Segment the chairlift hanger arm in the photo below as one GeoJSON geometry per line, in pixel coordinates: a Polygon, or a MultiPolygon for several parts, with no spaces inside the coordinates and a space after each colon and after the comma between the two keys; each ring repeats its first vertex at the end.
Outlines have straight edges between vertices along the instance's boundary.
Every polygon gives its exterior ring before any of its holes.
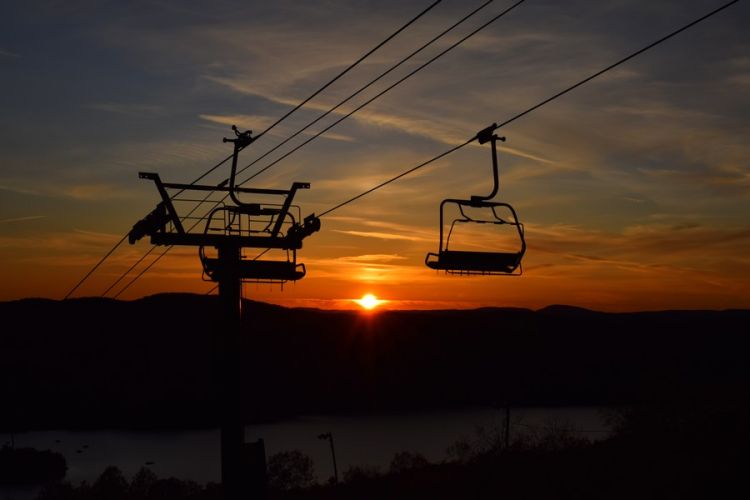
{"type": "Polygon", "coordinates": [[[499,178],[497,154],[497,149],[496,144],[498,140],[505,142],[507,138],[498,136],[494,132],[498,127],[494,122],[492,125],[478,132],[475,137],[478,141],[480,145],[491,141],[493,173],[493,190],[489,195],[485,196],[472,195],[471,199],[474,201],[483,201],[492,199],[497,195],[499,188],[499,178]]]}
{"type": "MultiPolygon", "coordinates": [[[[236,185],[236,176],[238,156],[239,152],[254,141],[251,130],[240,132],[234,124],[232,128],[236,135],[236,139],[230,139],[224,138],[223,142],[232,142],[234,145],[231,172],[229,180],[229,195],[238,207],[248,207],[248,204],[239,199],[237,193],[243,190],[236,185]]],[[[266,194],[285,194],[286,198],[279,212],[278,217],[271,232],[272,237],[277,238],[297,190],[310,188],[310,184],[302,182],[295,182],[289,191],[271,193],[270,190],[264,190],[266,194]]],[[[245,192],[259,193],[258,189],[245,192]]]]}
{"type": "Polygon", "coordinates": [[[251,135],[253,131],[249,130],[240,133],[235,124],[231,126],[236,136],[234,139],[223,138],[222,142],[226,143],[229,142],[233,143],[234,148],[233,150],[231,172],[229,183],[229,195],[236,205],[241,206],[245,204],[237,197],[236,190],[235,181],[237,166],[238,155],[240,151],[251,144],[255,140],[251,135]]]}

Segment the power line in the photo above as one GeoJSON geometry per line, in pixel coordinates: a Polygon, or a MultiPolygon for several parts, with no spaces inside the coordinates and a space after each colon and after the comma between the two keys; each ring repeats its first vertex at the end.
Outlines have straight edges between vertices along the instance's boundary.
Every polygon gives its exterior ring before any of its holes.
{"type": "MultiPolygon", "coordinates": [[[[113,297],[114,299],[118,297],[134,283],[173,248],[173,245],[170,245],[146,267],[142,270],[117,293],[113,297]]],[[[141,262],[152,252],[158,247],[156,245],[152,245],[152,247],[129,269],[119,277],[117,281],[106,290],[102,296],[106,295],[117,283],[123,279],[141,262]]],[[[197,227],[205,217],[205,216],[198,220],[189,228],[187,232],[191,231],[197,227]]],[[[184,220],[192,214],[197,207],[196,205],[182,220],[184,220]]],[[[203,201],[205,201],[212,192],[211,191],[203,201]]]]}
{"type": "Polygon", "coordinates": [[[739,1],[740,0],[732,0],[686,25],[655,41],[650,44],[610,65],[575,84],[511,118],[495,126],[496,129],[506,125],[573,90],[578,87],[618,66],[656,46],[699,23],[709,18],[739,1]]]}
{"type": "MultiPolygon", "coordinates": [[[[508,8],[450,46],[374,96],[314,135],[284,155],[239,183],[239,185],[245,184],[261,173],[272,167],[301,148],[313,141],[338,124],[382,96],[444,55],[525,1],[519,0],[517,3],[508,8]]],[[[404,58],[396,64],[342,101],[296,132],[286,140],[246,166],[241,169],[236,173],[241,173],[260,160],[317,122],[360,93],[430,45],[481,10],[495,0],[488,0],[438,35],[404,58]]],[[[217,204],[226,199],[229,195],[225,195],[217,204]]]]}
{"type": "MultiPolygon", "coordinates": [[[[362,56],[304,100],[277,120],[255,137],[256,140],[264,135],[331,85],[342,77],[368,57],[411,25],[440,3],[443,0],[437,0],[377,45],[362,56]]],[[[101,265],[108,258],[117,250],[128,237],[127,232],[118,243],[114,245],[100,261],[90,270],[86,274],[64,297],[66,299],[80,287],[101,265]]],[[[229,160],[234,155],[229,155],[209,169],[190,183],[192,185],[200,181],[213,172],[229,160]]],[[[128,274],[133,268],[131,267],[128,271],[115,282],[112,287],[108,288],[105,294],[128,274]]],[[[170,197],[173,199],[184,191],[184,188],[170,197]]],[[[145,258],[145,254],[136,264],[136,265],[145,258]]]]}
{"type": "MultiPolygon", "coordinates": [[[[299,103],[293,108],[287,112],[264,130],[255,136],[255,140],[260,138],[278,125],[287,118],[321,93],[357,66],[376,51],[390,41],[440,3],[443,0],[437,0],[393,33],[355,61],[308,97],[299,103]]],[[[211,168],[191,183],[191,185],[197,183],[233,157],[230,155],[211,168]]],[[[179,190],[173,197],[178,195],[185,190],[179,190]]]]}
{"type": "Polygon", "coordinates": [[[100,295],[104,297],[131,272],[149,255],[158,247],[154,245],[146,252],[127,270],[113,283],[100,295]]]}
{"type": "Polygon", "coordinates": [[[343,71],[310,96],[280,118],[265,130],[255,137],[256,140],[300,108],[327,88],[336,81],[342,77],[361,62],[396,36],[423,16],[443,0],[437,0],[400,28],[365,54],[343,71]]]}
{"type": "MultiPolygon", "coordinates": [[[[116,299],[132,285],[162,258],[174,247],[171,244],[146,267],[120,290],[120,291],[112,297],[116,299]]],[[[271,249],[266,249],[259,254],[252,260],[257,260],[271,249]]],[[[157,247],[153,246],[151,250],[144,255],[138,262],[139,263],[153,250],[157,247]]],[[[209,295],[218,288],[218,284],[205,294],[209,295]]]]}
{"type": "MultiPolygon", "coordinates": [[[[134,283],[173,248],[173,245],[170,245],[153,261],[121,289],[113,298],[117,298],[134,283]]],[[[150,254],[158,247],[156,245],[152,245],[152,247],[140,257],[136,263],[135,263],[116,280],[102,295],[103,297],[111,290],[148,256],[150,254]]],[[[214,192],[212,191],[201,201],[184,217],[180,220],[186,220],[196,209],[201,204],[214,192]]],[[[205,218],[205,216],[203,216],[190,226],[187,232],[189,232],[196,228],[205,218]]],[[[271,249],[266,249],[253,259],[256,260],[271,249]]]]}
{"type": "MultiPolygon", "coordinates": [[[[238,185],[244,184],[266,170],[270,168],[322,135],[329,130],[374,101],[426,67],[470,38],[506,14],[526,0],[520,0],[515,3],[451,45],[374,96],[352,110],[308,139],[245,180],[241,181],[238,185]]],[[[422,47],[417,52],[421,50],[467,19],[491,2],[486,2],[422,47]]],[[[462,144],[445,153],[441,154],[425,163],[383,184],[387,184],[452,152],[466,145],[462,144]]],[[[344,102],[358,93],[355,93],[344,101],[330,110],[326,114],[334,110],[344,102]]],[[[416,52],[396,64],[393,69],[415,54],[416,52]]],[[[241,169],[239,173],[247,169],[251,164],[241,169]]],[[[354,198],[362,197],[365,193],[354,198]]],[[[225,195],[221,202],[229,195],[225,195]]],[[[383,186],[377,186],[374,190],[383,186]]],[[[474,140],[470,139],[467,144],[474,140]]]]}
{"type": "MultiPolygon", "coordinates": [[[[115,282],[106,289],[101,295],[103,298],[108,293],[131,272],[150,254],[158,247],[156,245],[152,245],[150,249],[145,252],[131,267],[120,275],[115,282]]],[[[181,221],[185,221],[189,217],[195,212],[199,206],[206,202],[214,191],[211,191],[190,210],[185,216],[181,218],[181,221]]],[[[188,232],[192,231],[205,217],[205,215],[188,229],[188,232]]],[[[132,283],[128,283],[115,297],[115,298],[124,291],[125,288],[129,287],[132,283]]],[[[170,199],[174,199],[173,195],[170,199]]],[[[181,193],[184,189],[180,191],[181,193]]]]}
{"type": "MultiPolygon", "coordinates": [[[[492,131],[496,130],[526,115],[588,82],[669,39],[718,13],[739,1],[740,0],[732,0],[686,25],[636,51],[614,63],[557,93],[535,105],[498,124],[492,124],[492,131]]],[[[470,139],[394,177],[347,200],[336,205],[320,214],[319,218],[334,211],[419,169],[462,148],[477,139],[476,135],[470,139]]]]}
{"type": "MultiPolygon", "coordinates": [[[[75,286],[68,291],[64,298],[64,300],[69,298],[111,255],[123,244],[128,237],[128,233],[126,233],[78,282],[75,286]]],[[[140,263],[146,256],[152,252],[155,247],[147,252],[129,269],[114,282],[101,296],[104,296],[140,263]]],[[[198,182],[224,164],[227,160],[232,158],[232,154],[219,162],[189,184],[193,185],[198,182]]],[[[176,193],[171,198],[173,199],[184,191],[184,188],[176,193]]]]}
{"type": "Polygon", "coordinates": [[[130,281],[116,294],[112,297],[115,299],[117,298],[126,290],[133,284],[150,269],[162,258],[174,247],[170,245],[160,254],[147,266],[142,270],[130,281]]]}
{"type": "MultiPolygon", "coordinates": [[[[352,94],[347,97],[334,106],[323,113],[280,143],[238,171],[237,174],[240,174],[290,141],[309,128],[367,89],[398,68],[406,62],[444,36],[471,17],[494,1],[495,0],[488,0],[458,21],[405,57],[352,94]]],[[[282,160],[285,156],[261,169],[246,179],[243,183],[247,183],[282,160]]]]}
{"type": "Polygon", "coordinates": [[[65,295],[64,300],[69,298],[71,294],[75,292],[100,266],[127,238],[128,235],[126,234],[101,258],[73,288],[65,295]]]}
{"type": "MultiPolygon", "coordinates": [[[[284,155],[239,183],[239,185],[245,184],[263,172],[269,169],[301,148],[313,141],[338,124],[374,101],[433,62],[507,13],[526,0],[521,0],[497,15],[474,31],[453,44],[394,83],[319,132],[284,155]]],[[[237,173],[241,173],[319,121],[362,92],[436,41],[494,1],[488,0],[458,21],[404,58],[387,70],[333,107],[322,114],[279,144],[252,162],[241,169],[237,173]]],[[[219,202],[223,201],[229,195],[225,195],[219,202]]]]}
{"type": "MultiPolygon", "coordinates": [[[[374,96],[358,106],[348,113],[340,118],[282,156],[248,178],[240,182],[239,185],[245,184],[251,179],[279,162],[319,137],[332,128],[394,88],[467,40],[477,33],[508,13],[526,0],[520,0],[515,3],[451,45],[374,96]]],[[[494,0],[489,0],[443,32],[407,58],[398,63],[392,69],[403,63],[407,59],[415,54],[460,24],[494,0]]],[[[230,195],[226,194],[220,199],[215,204],[198,222],[206,218],[213,208],[225,200],[230,195]]],[[[449,152],[439,156],[440,157],[444,156],[463,146],[462,145],[449,152]]],[[[252,163],[239,171],[241,172],[247,169],[252,163]]],[[[192,214],[197,207],[193,208],[188,215],[192,214]]],[[[325,114],[331,113],[337,106],[325,114]]],[[[429,163],[439,158],[435,158],[427,162],[429,163]]],[[[144,273],[141,273],[135,278],[137,279],[144,273]]],[[[352,98],[355,94],[346,99],[352,98]]],[[[385,183],[390,183],[395,179],[385,183]]]]}
{"type": "Polygon", "coordinates": [[[349,199],[325,211],[318,216],[319,218],[328,214],[373,192],[397,180],[454,152],[464,147],[474,141],[476,136],[468,140],[408,170],[349,199]]]}
{"type": "Polygon", "coordinates": [[[334,122],[312,136],[305,141],[277,159],[260,171],[239,183],[242,185],[263,171],[278,163],[309,143],[316,139],[326,132],[386,93],[426,67],[473,36],[480,31],[508,13],[526,0],[520,0],[492,18],[442,51],[383,90],[334,122]]]}

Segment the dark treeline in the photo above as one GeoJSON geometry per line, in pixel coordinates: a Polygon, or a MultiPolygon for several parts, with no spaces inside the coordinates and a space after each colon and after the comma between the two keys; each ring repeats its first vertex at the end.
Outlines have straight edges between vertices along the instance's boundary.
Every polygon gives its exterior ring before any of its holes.
{"type": "MultiPolygon", "coordinates": [[[[468,405],[615,405],[658,401],[666,394],[723,394],[729,399],[744,393],[750,378],[750,365],[746,364],[750,311],[679,311],[650,313],[608,314],[567,307],[551,307],[538,311],[490,308],[470,311],[382,311],[371,316],[353,312],[290,309],[247,301],[243,350],[245,387],[243,397],[248,421],[275,418],[294,414],[452,407],[468,405]]],[[[192,295],[158,295],[131,302],[97,299],[58,301],[31,299],[0,304],[4,324],[0,338],[3,360],[0,364],[0,389],[4,397],[0,426],[5,429],[215,426],[216,418],[217,339],[222,333],[218,298],[192,295]]]]}
{"type": "MultiPolygon", "coordinates": [[[[701,402],[710,404],[701,406],[678,398],[635,410],[612,412],[613,434],[602,441],[591,442],[579,436],[572,427],[553,426],[528,434],[516,434],[511,442],[505,441],[501,427],[479,429],[474,436],[460,440],[449,447],[447,459],[432,463],[417,452],[397,452],[386,470],[370,466],[354,466],[344,470],[339,483],[315,477],[311,459],[297,450],[269,456],[267,486],[251,497],[273,500],[398,499],[424,498],[453,500],[457,498],[478,499],[515,498],[534,499],[666,499],[747,498],[748,489],[744,460],[750,437],[746,423],[749,417],[747,401],[728,402],[709,397],[701,402]]],[[[175,478],[160,478],[144,467],[129,480],[116,467],[107,467],[95,482],[72,485],[66,481],[47,483],[36,500],[217,500],[223,498],[221,485],[211,483],[204,485],[175,478]]]]}

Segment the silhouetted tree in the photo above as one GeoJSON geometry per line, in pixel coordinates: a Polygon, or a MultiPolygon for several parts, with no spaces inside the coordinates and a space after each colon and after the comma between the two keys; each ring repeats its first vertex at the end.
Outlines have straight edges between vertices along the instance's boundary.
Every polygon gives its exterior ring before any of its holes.
{"type": "Polygon", "coordinates": [[[271,489],[286,491],[287,490],[305,488],[310,486],[316,482],[313,460],[307,455],[298,450],[293,450],[276,453],[270,456],[267,463],[268,477],[268,484],[271,489]]]}
{"type": "Polygon", "coordinates": [[[63,479],[67,470],[67,464],[65,459],[61,454],[47,450],[42,451],[31,448],[14,448],[4,445],[0,450],[0,486],[6,485],[11,486],[55,483],[63,479]]]}
{"type": "Polygon", "coordinates": [[[461,463],[468,461],[474,453],[474,450],[472,444],[468,438],[460,438],[446,448],[446,454],[449,460],[461,463]]]}
{"type": "Polygon", "coordinates": [[[200,496],[202,489],[197,483],[187,480],[181,480],[174,478],[158,479],[150,486],[148,498],[155,500],[168,500],[179,499],[196,498],[200,496]]]}
{"type": "Polygon", "coordinates": [[[114,466],[108,466],[94,483],[91,489],[91,493],[94,498],[99,498],[112,500],[125,499],[129,489],[129,485],[121,470],[114,466]]]}
{"type": "Polygon", "coordinates": [[[35,500],[76,500],[83,497],[80,493],[81,488],[75,488],[67,481],[65,482],[48,485],[42,488],[35,500]]]}
{"type": "Polygon", "coordinates": [[[150,469],[146,467],[141,467],[138,472],[134,476],[130,485],[130,490],[131,496],[138,498],[144,498],[148,496],[152,487],[158,479],[155,473],[150,469]]]}
{"type": "Polygon", "coordinates": [[[354,483],[377,478],[381,476],[380,470],[378,467],[369,465],[363,465],[359,466],[352,466],[345,470],[343,474],[344,483],[354,483]]]}
{"type": "Polygon", "coordinates": [[[421,454],[407,451],[403,451],[395,454],[389,465],[389,473],[394,474],[402,473],[407,471],[424,468],[430,465],[429,461],[421,454]]]}

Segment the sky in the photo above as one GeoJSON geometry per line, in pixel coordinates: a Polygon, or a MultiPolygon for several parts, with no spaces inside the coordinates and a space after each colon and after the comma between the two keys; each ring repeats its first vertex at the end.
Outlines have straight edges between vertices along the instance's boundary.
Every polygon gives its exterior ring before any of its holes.
{"type": "MultiPolygon", "coordinates": [[[[514,205],[525,228],[527,248],[521,277],[453,277],[425,268],[425,253],[437,251],[440,200],[488,193],[492,188],[490,148],[474,144],[322,218],[322,230],[307,239],[297,257],[307,268],[306,278],[282,287],[248,283],[243,291],[248,298],[286,305],[328,308],[358,307],[350,300],[371,292],[392,308],[540,307],[567,304],[607,311],[750,308],[750,43],[748,2],[741,1],[720,14],[498,131],[508,140],[499,147],[501,189],[497,199],[514,205]]],[[[158,172],[165,182],[189,182],[232,152],[221,140],[232,126],[261,131],[430,4],[426,1],[321,0],[260,2],[134,1],[4,1],[0,39],[0,301],[31,297],[61,298],[159,199],[153,184],[138,178],[138,171],[158,172]]],[[[528,1],[248,184],[253,187],[288,188],[293,180],[312,183],[295,198],[303,214],[319,213],[466,140],[491,123],[503,121],[724,3],[716,0],[528,1]]],[[[444,0],[407,30],[239,155],[241,166],[248,164],[483,2],[444,0]]],[[[159,292],[208,292],[214,285],[203,280],[196,248],[172,251],[118,297],[129,300],[159,292]]],[[[348,112],[513,3],[496,0],[445,38],[340,109],[348,112]]],[[[147,240],[121,246],[73,296],[99,296],[151,246],[147,240]]],[[[506,237],[495,227],[478,225],[454,236],[451,245],[496,245],[506,237]]],[[[311,136],[307,132],[256,165],[261,167],[311,136]]],[[[227,166],[205,180],[213,185],[228,176],[227,166]]],[[[342,115],[334,113],[309,130],[313,133],[342,115]]]]}

